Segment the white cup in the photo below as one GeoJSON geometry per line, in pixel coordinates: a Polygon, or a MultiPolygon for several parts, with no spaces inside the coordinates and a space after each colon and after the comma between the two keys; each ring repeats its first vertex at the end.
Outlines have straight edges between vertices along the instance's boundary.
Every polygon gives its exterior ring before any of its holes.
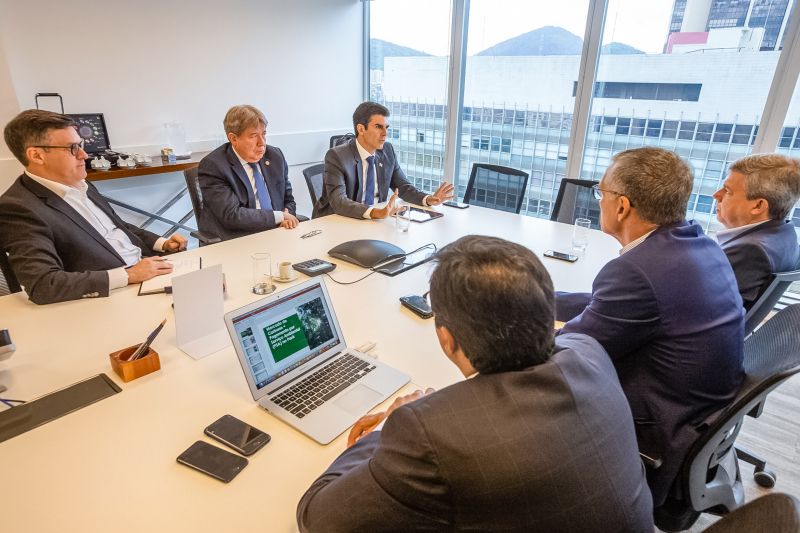
{"type": "Polygon", "coordinates": [[[283,261],[278,264],[279,270],[279,276],[282,280],[286,280],[291,278],[292,274],[292,263],[289,261],[283,261]]]}

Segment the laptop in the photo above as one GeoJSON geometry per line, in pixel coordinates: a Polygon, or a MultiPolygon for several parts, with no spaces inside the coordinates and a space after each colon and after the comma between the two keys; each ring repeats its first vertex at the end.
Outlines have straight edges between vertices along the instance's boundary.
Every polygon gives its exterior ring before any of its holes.
{"type": "Polygon", "coordinates": [[[348,349],[323,279],[314,278],[225,314],[225,322],[254,400],[267,411],[321,444],[327,444],[350,427],[355,421],[410,381],[408,376],[370,357],[348,349]]]}

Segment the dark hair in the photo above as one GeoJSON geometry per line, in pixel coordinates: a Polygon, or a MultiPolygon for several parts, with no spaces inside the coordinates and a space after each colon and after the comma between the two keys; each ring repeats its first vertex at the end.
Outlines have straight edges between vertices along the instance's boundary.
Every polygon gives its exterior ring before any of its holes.
{"type": "Polygon", "coordinates": [[[380,115],[386,117],[390,116],[390,112],[388,108],[375,102],[368,101],[360,104],[353,113],[353,124],[355,135],[358,136],[357,125],[360,124],[367,128],[371,117],[375,115],[380,115]]]}
{"type": "Polygon", "coordinates": [[[8,123],[4,130],[4,137],[6,144],[14,156],[26,167],[29,163],[26,154],[26,149],[31,146],[47,144],[47,138],[50,130],[58,130],[70,127],[75,127],[75,122],[69,117],[65,115],[43,110],[30,109],[21,112],[8,123]]]}
{"type": "Polygon", "coordinates": [[[528,249],[518,244],[498,238],[472,235],[463,237],[440,250],[435,259],[437,264],[430,281],[430,297],[437,327],[444,326],[449,330],[474,368],[484,374],[518,370],[545,362],[551,356],[554,345],[554,294],[551,278],[539,259],[528,249]]]}

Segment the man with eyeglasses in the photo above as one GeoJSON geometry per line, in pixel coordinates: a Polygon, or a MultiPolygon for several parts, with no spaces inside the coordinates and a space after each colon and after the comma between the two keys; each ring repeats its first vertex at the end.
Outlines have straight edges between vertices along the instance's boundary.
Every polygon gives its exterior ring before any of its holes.
{"type": "Polygon", "coordinates": [[[557,294],[557,319],[567,322],[558,334],[584,333],[598,340],[611,357],[631,407],[641,455],[652,458],[648,479],[656,508],[664,505],[683,461],[708,417],[728,404],[737,393],[742,382],[743,309],[733,272],[722,250],[695,223],[684,220],[692,185],[692,171],[677,154],[660,148],[646,147],[617,153],[595,190],[600,206],[601,230],[617,239],[622,246],[619,256],[605,265],[594,280],[591,294],[557,294]]]}
{"type": "Polygon", "coordinates": [[[127,223],[120,218],[92,184],[86,181],[85,161],[88,157],[72,120],[67,116],[43,110],[28,110],[22,112],[8,123],[4,131],[5,143],[26,170],[0,198],[0,253],[7,253],[12,270],[34,304],[45,304],[76,299],[108,296],[111,290],[140,282],[172,271],[172,265],[157,255],[186,249],[186,239],[177,233],[166,239],[127,223]]]}

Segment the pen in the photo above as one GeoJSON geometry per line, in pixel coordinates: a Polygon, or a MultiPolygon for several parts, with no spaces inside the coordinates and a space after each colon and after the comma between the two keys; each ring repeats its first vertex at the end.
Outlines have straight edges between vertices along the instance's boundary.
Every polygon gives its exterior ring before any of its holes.
{"type": "Polygon", "coordinates": [[[130,356],[129,356],[127,360],[130,361],[136,360],[146,353],[150,345],[155,338],[160,332],[166,322],[166,317],[157,327],[147,338],[145,342],[141,344],[137,350],[130,356]]]}
{"type": "Polygon", "coordinates": [[[317,229],[302,235],[301,236],[302,239],[308,238],[319,234],[323,231],[318,229],[317,229]]]}

